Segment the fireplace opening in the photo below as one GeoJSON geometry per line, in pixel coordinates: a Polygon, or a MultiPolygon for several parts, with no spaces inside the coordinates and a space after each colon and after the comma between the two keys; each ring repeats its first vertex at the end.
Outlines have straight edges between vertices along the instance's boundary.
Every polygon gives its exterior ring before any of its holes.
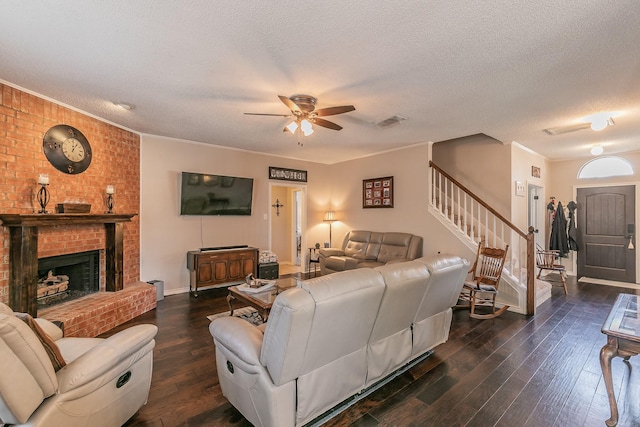
{"type": "Polygon", "coordinates": [[[48,307],[82,297],[100,291],[99,280],[100,270],[99,264],[100,250],[90,251],[38,259],[38,293],[37,302],[38,308],[48,307]]]}

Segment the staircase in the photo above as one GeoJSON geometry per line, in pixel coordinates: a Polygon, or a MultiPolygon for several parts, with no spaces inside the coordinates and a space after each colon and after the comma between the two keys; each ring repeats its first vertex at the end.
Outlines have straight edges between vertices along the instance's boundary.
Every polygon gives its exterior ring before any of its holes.
{"type": "MultiPolygon", "coordinates": [[[[504,248],[508,243],[509,251],[503,274],[497,301],[501,305],[508,305],[512,311],[528,315],[535,315],[535,307],[542,301],[536,301],[535,258],[535,247],[533,227],[529,227],[528,232],[522,231],[485,202],[431,161],[429,165],[431,169],[429,188],[429,211],[474,253],[480,241],[485,241],[488,246],[504,248]]],[[[549,288],[545,288],[538,297],[544,297],[549,288]]]]}

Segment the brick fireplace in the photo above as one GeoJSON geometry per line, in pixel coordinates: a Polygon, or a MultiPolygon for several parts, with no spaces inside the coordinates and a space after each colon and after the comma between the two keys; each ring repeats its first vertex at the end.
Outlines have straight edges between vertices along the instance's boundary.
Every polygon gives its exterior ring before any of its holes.
{"type": "Polygon", "coordinates": [[[134,317],[155,307],[155,289],[152,285],[140,284],[135,288],[141,295],[139,299],[137,294],[121,293],[124,289],[122,272],[124,263],[124,223],[130,221],[134,214],[0,214],[0,220],[5,228],[9,228],[9,257],[10,275],[9,302],[14,311],[27,312],[35,317],[39,316],[63,322],[66,336],[76,335],[93,336],[120,324],[123,316],[118,313],[122,304],[128,307],[127,316],[134,317]],[[98,292],[96,298],[92,295],[80,299],[90,298],[95,301],[109,300],[105,305],[110,306],[101,311],[96,311],[94,307],[78,304],[78,300],[59,304],[56,311],[44,310],[38,314],[37,298],[38,294],[38,251],[39,229],[58,226],[93,226],[100,223],[104,226],[105,258],[105,292],[98,292]],[[83,322],[83,329],[77,326],[78,322],[83,322]],[[101,318],[94,318],[99,313],[101,318]]]}
{"type": "MultiPolygon", "coordinates": [[[[140,205],[140,135],[61,105],[49,99],[0,83],[0,155],[3,165],[0,175],[0,213],[10,215],[37,216],[38,204],[35,196],[38,190],[37,179],[40,174],[49,174],[51,199],[48,210],[53,211],[55,205],[73,200],[91,205],[90,215],[104,215],[105,188],[109,185],[115,186],[115,214],[138,212],[140,205]],[[58,171],[47,160],[43,152],[43,137],[50,128],[60,124],[70,125],[80,130],[92,144],[93,158],[87,170],[79,174],[69,174],[58,171]]],[[[71,313],[76,310],[75,301],[67,303],[71,308],[63,314],[57,306],[41,310],[36,315],[54,320],[64,320],[66,336],[93,336],[155,307],[155,288],[140,281],[140,229],[138,219],[135,215],[120,225],[109,225],[114,230],[111,236],[122,241],[120,249],[125,262],[116,266],[111,261],[111,255],[105,248],[111,245],[105,223],[67,223],[60,215],[52,214],[39,217],[57,217],[57,222],[46,227],[40,226],[36,232],[23,233],[32,226],[18,227],[20,231],[10,232],[12,228],[3,222],[0,250],[0,300],[18,312],[26,303],[16,301],[13,295],[27,296],[23,281],[13,282],[11,277],[18,273],[15,266],[22,264],[10,262],[12,241],[25,241],[29,246],[29,256],[35,259],[93,250],[103,251],[100,261],[102,287],[107,290],[83,298],[91,298],[79,316],[92,319],[79,329],[74,326],[83,322],[71,313]],[[120,290],[109,289],[115,282],[114,277],[119,277],[120,290]]],[[[38,267],[29,261],[28,274],[35,279],[38,267]]]]}

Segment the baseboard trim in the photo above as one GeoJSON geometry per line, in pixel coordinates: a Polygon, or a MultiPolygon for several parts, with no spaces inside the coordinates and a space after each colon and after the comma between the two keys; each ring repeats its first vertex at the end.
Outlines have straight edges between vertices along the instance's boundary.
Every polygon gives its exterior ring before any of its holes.
{"type": "Polygon", "coordinates": [[[586,277],[582,277],[578,279],[578,282],[590,283],[617,287],[628,288],[633,289],[640,290],[640,284],[636,283],[624,282],[613,281],[609,280],[592,278],[586,277]]]}

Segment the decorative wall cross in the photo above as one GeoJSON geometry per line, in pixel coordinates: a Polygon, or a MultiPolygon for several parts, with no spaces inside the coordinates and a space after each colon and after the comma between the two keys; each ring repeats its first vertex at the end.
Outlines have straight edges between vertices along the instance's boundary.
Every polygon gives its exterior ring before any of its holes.
{"type": "Polygon", "coordinates": [[[280,214],[280,210],[279,212],[280,207],[284,207],[284,205],[279,202],[279,199],[276,199],[276,203],[272,205],[272,207],[276,208],[276,215],[279,216],[280,214]]]}

